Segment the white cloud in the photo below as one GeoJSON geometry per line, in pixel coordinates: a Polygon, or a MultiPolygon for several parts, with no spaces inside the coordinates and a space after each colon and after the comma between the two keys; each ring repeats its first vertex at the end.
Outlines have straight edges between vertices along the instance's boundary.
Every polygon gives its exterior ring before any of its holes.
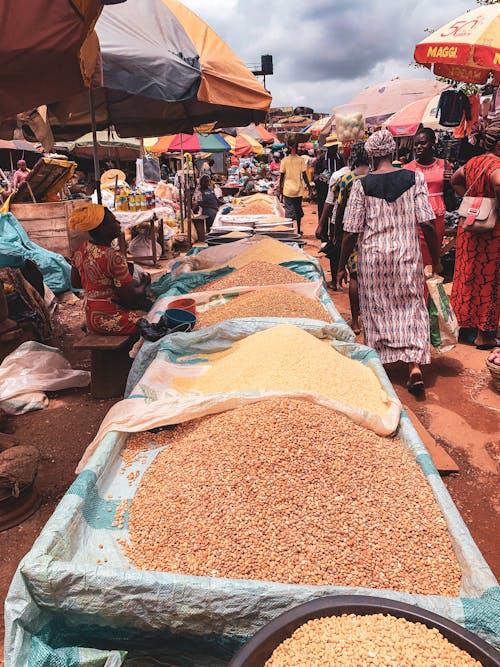
{"type": "Polygon", "coordinates": [[[432,75],[423,69],[415,69],[409,66],[412,61],[415,44],[426,36],[425,28],[436,28],[473,7],[472,0],[310,0],[306,2],[294,0],[182,0],[184,4],[194,11],[216,31],[245,63],[258,63],[262,54],[273,54],[274,75],[267,78],[267,86],[273,95],[273,105],[310,106],[319,111],[330,112],[334,105],[344,103],[365,87],[398,76],[402,78],[428,77],[432,75]]]}

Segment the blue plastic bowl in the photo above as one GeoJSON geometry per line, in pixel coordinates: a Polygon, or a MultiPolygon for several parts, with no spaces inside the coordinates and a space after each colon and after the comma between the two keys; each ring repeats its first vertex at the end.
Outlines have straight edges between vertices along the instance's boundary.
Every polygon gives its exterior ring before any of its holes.
{"type": "Polygon", "coordinates": [[[168,328],[173,332],[177,331],[180,332],[188,332],[192,330],[196,324],[197,318],[194,314],[186,310],[174,308],[170,308],[165,311],[164,316],[166,320],[168,328]]]}

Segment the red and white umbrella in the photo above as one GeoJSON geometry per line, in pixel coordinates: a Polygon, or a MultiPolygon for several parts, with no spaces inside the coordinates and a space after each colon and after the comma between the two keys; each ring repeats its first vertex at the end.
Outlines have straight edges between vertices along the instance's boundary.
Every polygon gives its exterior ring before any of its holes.
{"type": "Polygon", "coordinates": [[[496,81],[500,79],[500,4],[482,6],[454,19],[417,44],[415,48],[414,57],[417,62],[432,68],[436,75],[463,82],[478,83],[485,83],[492,72],[496,81]]]}

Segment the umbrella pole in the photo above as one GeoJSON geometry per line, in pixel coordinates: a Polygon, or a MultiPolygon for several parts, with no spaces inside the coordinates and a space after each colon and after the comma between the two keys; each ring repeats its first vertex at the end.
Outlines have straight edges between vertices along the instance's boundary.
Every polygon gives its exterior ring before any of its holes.
{"type": "Polygon", "coordinates": [[[102,198],[100,176],[100,172],[98,152],[97,135],[95,113],[94,96],[92,86],[89,89],[89,103],[91,122],[93,145],[94,178],[96,183],[97,197],[99,204],[102,204],[102,198]]]}
{"type": "Polygon", "coordinates": [[[191,194],[189,180],[189,167],[188,163],[186,168],[183,144],[182,132],[180,136],[182,166],[184,185],[185,207],[185,212],[187,223],[187,240],[189,248],[192,248],[191,207],[191,194]]]}

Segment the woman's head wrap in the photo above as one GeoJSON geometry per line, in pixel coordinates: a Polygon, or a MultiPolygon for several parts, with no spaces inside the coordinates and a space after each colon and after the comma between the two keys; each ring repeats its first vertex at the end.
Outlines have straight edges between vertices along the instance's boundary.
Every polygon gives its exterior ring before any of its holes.
{"type": "Polygon", "coordinates": [[[366,142],[365,145],[365,150],[370,157],[381,157],[391,155],[396,149],[396,143],[391,133],[387,130],[381,130],[372,134],[366,142]]]}
{"type": "Polygon", "coordinates": [[[500,121],[495,121],[488,126],[485,131],[484,140],[484,144],[486,151],[492,151],[500,139],[500,121]]]}
{"type": "Polygon", "coordinates": [[[86,231],[90,231],[98,227],[103,222],[106,210],[104,206],[88,202],[74,210],[69,221],[69,228],[82,232],[86,231]]]}
{"type": "Polygon", "coordinates": [[[350,165],[354,168],[360,164],[369,164],[367,154],[365,148],[365,142],[357,142],[352,145],[351,150],[349,157],[349,161],[350,165]]]}

